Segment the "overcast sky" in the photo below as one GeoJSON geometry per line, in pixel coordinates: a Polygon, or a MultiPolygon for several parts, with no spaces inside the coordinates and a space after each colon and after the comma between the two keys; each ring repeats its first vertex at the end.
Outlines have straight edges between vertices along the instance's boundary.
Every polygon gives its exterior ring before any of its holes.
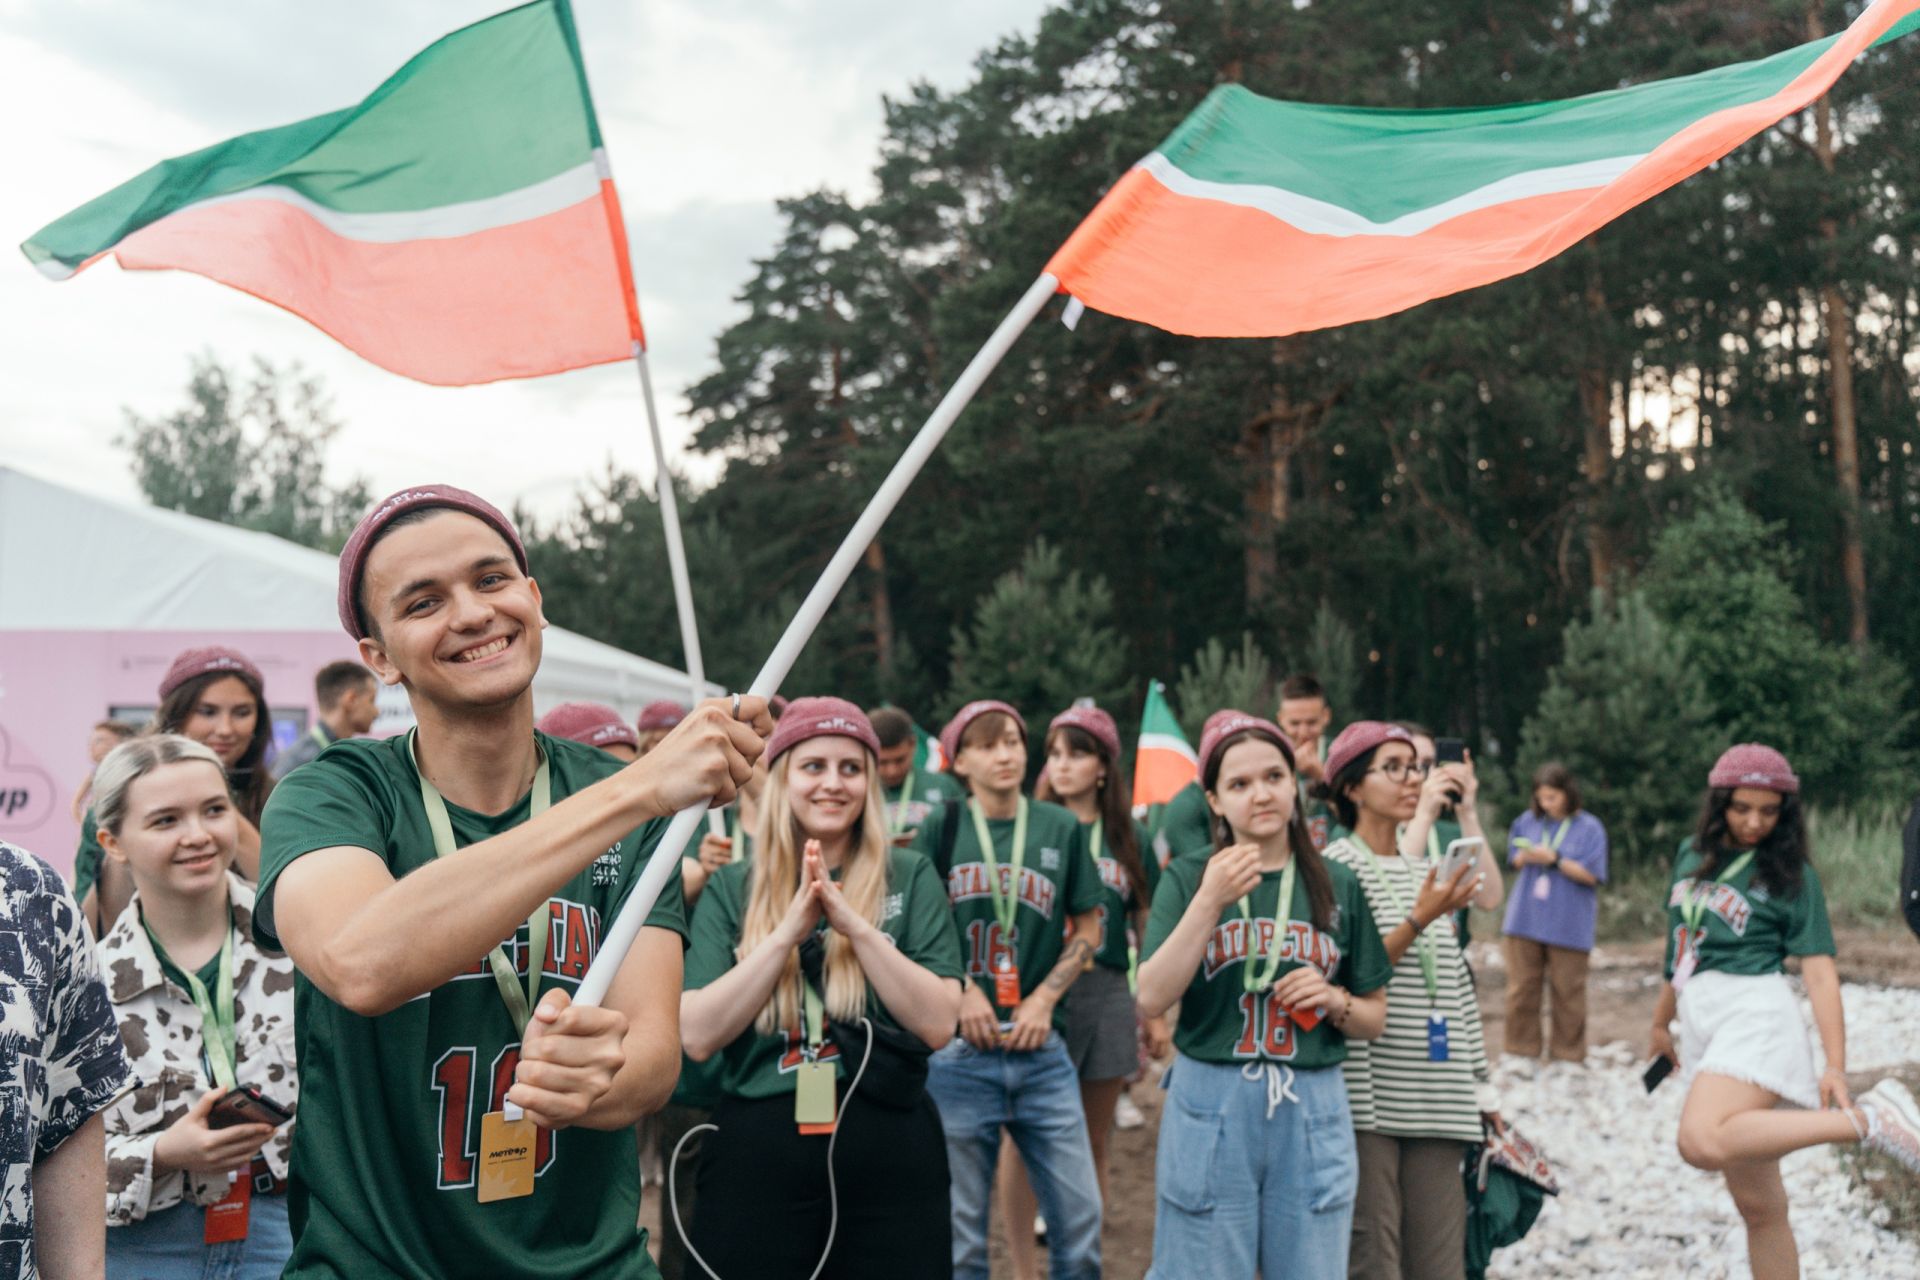
{"type": "MultiPolygon", "coordinates": [[[[503,0],[0,0],[0,273],[0,461],[71,486],[126,498],[137,495],[123,456],[113,445],[126,409],[157,414],[181,403],[191,355],[206,348],[235,364],[256,353],[321,375],[346,426],[332,452],[332,474],[364,473],[378,493],[424,481],[450,481],[551,516],[607,458],[651,476],[637,382],[629,363],[471,389],[420,386],[362,361],[289,313],[186,273],[124,272],[107,263],[57,285],[33,272],[15,246],[41,226],[165,157],[356,102],[420,48],[451,29],[511,6],[503,0]]],[[[714,338],[737,312],[732,299],[777,235],[776,198],[823,186],[866,193],[881,126],[881,99],[925,78],[948,88],[963,83],[974,55],[1006,33],[1033,28],[1046,0],[974,0],[962,5],[901,4],[890,0],[574,0],[590,75],[628,222],[670,454],[679,455],[689,432],[681,390],[709,369],[714,338]]]]}

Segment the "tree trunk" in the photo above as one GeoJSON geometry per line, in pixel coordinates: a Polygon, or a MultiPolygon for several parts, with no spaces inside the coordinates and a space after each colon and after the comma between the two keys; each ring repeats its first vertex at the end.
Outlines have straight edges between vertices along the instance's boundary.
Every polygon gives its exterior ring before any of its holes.
{"type": "MultiPolygon", "coordinates": [[[[1583,421],[1583,471],[1591,589],[1608,599],[1615,570],[1615,553],[1606,506],[1612,471],[1612,383],[1605,357],[1605,344],[1597,340],[1591,346],[1577,378],[1583,421]]],[[[1607,321],[1607,304],[1596,265],[1589,263],[1589,277],[1584,296],[1591,334],[1604,332],[1607,321]]]]}
{"type": "MultiPolygon", "coordinates": [[[[1859,450],[1853,377],[1850,310],[1836,283],[1838,266],[1836,250],[1839,232],[1837,220],[1829,216],[1820,220],[1820,235],[1828,243],[1827,262],[1828,281],[1819,291],[1830,373],[1830,412],[1833,454],[1841,508],[1841,568],[1848,599],[1849,640],[1856,649],[1864,651],[1869,641],[1868,600],[1863,546],[1859,450]]],[[[1830,177],[1836,172],[1836,152],[1829,101],[1823,97],[1814,103],[1814,153],[1824,173],[1830,177]]],[[[1809,34],[1817,38],[1821,31],[1817,10],[1808,10],[1809,34]]]]}
{"type": "MultiPolygon", "coordinates": [[[[1272,601],[1278,573],[1275,508],[1275,475],[1272,463],[1275,428],[1272,413],[1266,413],[1248,423],[1243,429],[1240,449],[1246,480],[1242,493],[1245,546],[1243,570],[1247,613],[1261,615],[1272,601]]],[[[1278,503],[1284,512],[1284,497],[1278,503]]]]}
{"type": "MultiPolygon", "coordinates": [[[[896,639],[884,551],[880,538],[876,536],[864,553],[863,562],[871,572],[869,607],[875,655],[877,683],[881,689],[891,691],[895,674],[896,639]]],[[[846,400],[843,379],[844,350],[836,344],[831,353],[831,402],[837,412],[841,412],[841,440],[849,461],[860,444],[852,419],[844,415],[846,400]]]]}

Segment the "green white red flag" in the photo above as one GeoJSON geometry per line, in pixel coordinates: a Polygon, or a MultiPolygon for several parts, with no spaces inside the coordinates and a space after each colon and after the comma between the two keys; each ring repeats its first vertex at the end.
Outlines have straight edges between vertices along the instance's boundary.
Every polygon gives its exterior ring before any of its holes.
{"type": "Polygon", "coordinates": [[[1132,803],[1136,812],[1167,802],[1198,777],[1198,758],[1166,701],[1164,685],[1155,679],[1150,682],[1143,713],[1134,766],[1134,789],[1132,803]]]}
{"type": "Polygon", "coordinates": [[[1272,101],[1233,85],[1217,88],[1164,143],[1118,182],[1046,267],[1064,291],[1097,310],[1196,336],[1276,336],[1374,318],[1532,269],[1638,204],[1697,172],[1824,93],[1862,52],[1920,27],[1920,0],[1875,0],[1845,32],[1759,60],[1568,100],[1473,109],[1381,110],[1272,101]]]}
{"type": "Polygon", "coordinates": [[[643,340],[624,230],[567,0],[537,0],[454,32],[422,51],[358,105],[281,127],[247,134],[159,164],[43,228],[21,246],[41,273],[64,280],[110,254],[127,270],[188,270],[255,295],[305,318],[372,362],[425,383],[460,385],[545,374],[630,358],[643,340]]]}

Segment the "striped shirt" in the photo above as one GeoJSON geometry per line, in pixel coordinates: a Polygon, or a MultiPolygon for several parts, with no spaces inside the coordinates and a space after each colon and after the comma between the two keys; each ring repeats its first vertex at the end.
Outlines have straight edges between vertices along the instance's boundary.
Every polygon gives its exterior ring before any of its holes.
{"type": "MultiPolygon", "coordinates": [[[[1430,1003],[1415,942],[1398,962],[1388,985],[1387,1027],[1377,1040],[1349,1040],[1349,1057],[1343,1065],[1355,1129],[1398,1138],[1444,1138],[1476,1143],[1482,1139],[1479,1086],[1490,1079],[1480,1013],[1457,936],[1449,921],[1438,921],[1424,934],[1434,945],[1439,985],[1430,1003]],[[1428,1015],[1436,1009],[1446,1017],[1449,1061],[1429,1061],[1428,1015]]],[[[1353,837],[1331,843],[1324,855],[1354,869],[1383,938],[1399,924],[1415,900],[1427,870],[1426,858],[1378,857],[1353,837]]]]}

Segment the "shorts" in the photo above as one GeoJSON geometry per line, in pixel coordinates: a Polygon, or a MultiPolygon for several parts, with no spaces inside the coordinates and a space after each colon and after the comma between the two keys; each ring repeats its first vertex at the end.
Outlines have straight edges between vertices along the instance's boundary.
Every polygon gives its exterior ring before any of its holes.
{"type": "Polygon", "coordinates": [[[1123,1079],[1134,1075],[1140,1068],[1139,1032],[1135,1003],[1124,971],[1097,964],[1078,979],[1068,993],[1064,1030],[1066,1050],[1079,1078],[1084,1081],[1123,1079]]]}
{"type": "Polygon", "coordinates": [[[1683,1081],[1689,1084],[1700,1071],[1725,1076],[1767,1089],[1787,1101],[1808,1109],[1819,1107],[1818,1083],[1806,1027],[1788,981],[1783,974],[1737,975],[1710,970],[1693,975],[1678,995],[1679,1043],[1683,1081]]]}

